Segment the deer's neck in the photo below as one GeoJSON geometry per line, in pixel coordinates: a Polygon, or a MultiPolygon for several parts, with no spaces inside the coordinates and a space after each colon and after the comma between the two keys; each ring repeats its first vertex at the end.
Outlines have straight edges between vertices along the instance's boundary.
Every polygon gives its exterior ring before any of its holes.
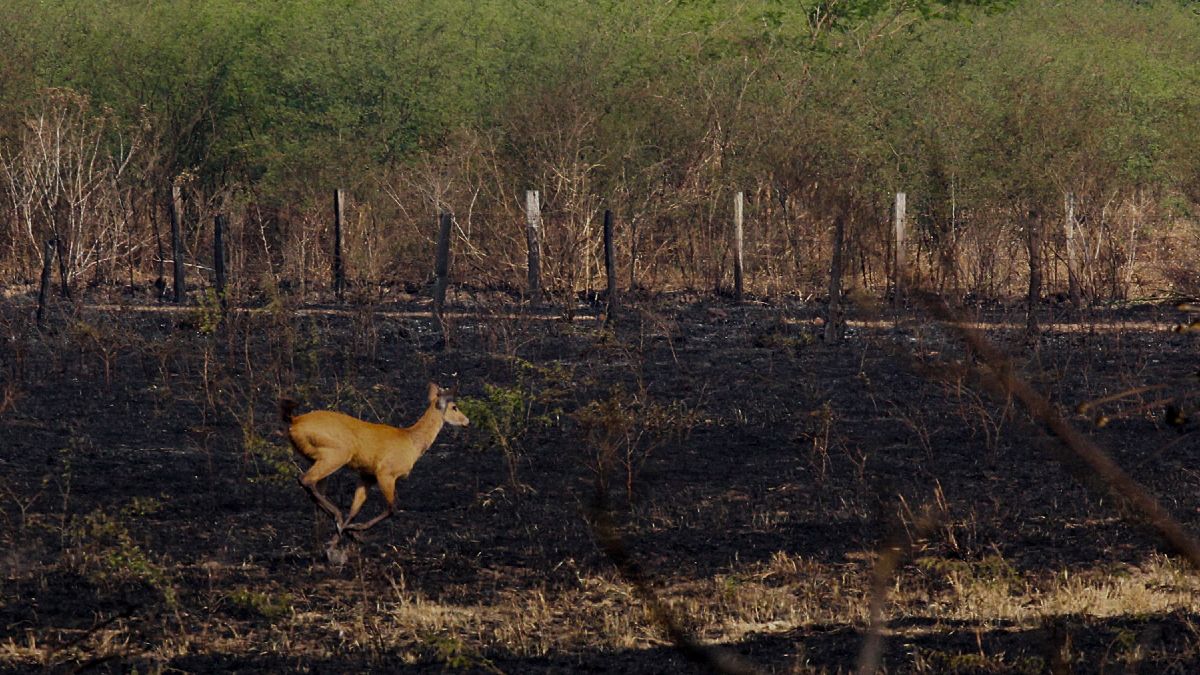
{"type": "Polygon", "coordinates": [[[418,457],[424,454],[435,441],[444,424],[444,416],[442,411],[438,410],[435,404],[431,404],[420,418],[407,429],[410,438],[418,451],[418,457]]]}

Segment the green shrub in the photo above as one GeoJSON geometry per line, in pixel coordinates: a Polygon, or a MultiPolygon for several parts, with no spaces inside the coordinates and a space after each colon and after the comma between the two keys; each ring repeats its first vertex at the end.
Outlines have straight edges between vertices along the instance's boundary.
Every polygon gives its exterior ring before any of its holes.
{"type": "Polygon", "coordinates": [[[250,483],[290,484],[298,478],[300,471],[291,447],[273,444],[252,430],[244,430],[243,439],[244,450],[254,473],[249,478],[250,483]]]}
{"type": "Polygon", "coordinates": [[[229,592],[227,598],[232,605],[242,613],[253,616],[259,616],[266,619],[273,620],[285,617],[293,611],[292,596],[286,593],[276,595],[269,592],[255,590],[247,588],[238,588],[229,592]]]}
{"type": "Polygon", "coordinates": [[[138,585],[148,587],[158,592],[170,607],[176,604],[176,593],[171,576],[166,567],[138,544],[130,529],[129,521],[155,513],[162,508],[161,501],[151,498],[136,498],[115,514],[100,508],[72,522],[64,533],[69,544],[64,555],[71,567],[97,585],[121,588],[130,585],[138,585]]]}
{"type": "Polygon", "coordinates": [[[571,388],[571,374],[563,365],[540,366],[521,359],[514,359],[517,372],[517,383],[510,387],[484,383],[484,397],[463,397],[458,400],[459,407],[472,421],[475,445],[482,450],[497,448],[504,453],[512,486],[523,491],[530,487],[520,482],[518,474],[519,463],[525,452],[525,443],[531,435],[554,427],[562,415],[562,402],[571,388]]]}

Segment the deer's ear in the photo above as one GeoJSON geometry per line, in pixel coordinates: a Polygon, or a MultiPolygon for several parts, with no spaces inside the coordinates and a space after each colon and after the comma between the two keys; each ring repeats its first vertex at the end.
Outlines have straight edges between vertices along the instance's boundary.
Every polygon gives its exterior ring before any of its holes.
{"type": "Polygon", "coordinates": [[[440,387],[434,382],[430,382],[428,390],[428,399],[430,403],[436,402],[439,396],[440,391],[440,387]]]}

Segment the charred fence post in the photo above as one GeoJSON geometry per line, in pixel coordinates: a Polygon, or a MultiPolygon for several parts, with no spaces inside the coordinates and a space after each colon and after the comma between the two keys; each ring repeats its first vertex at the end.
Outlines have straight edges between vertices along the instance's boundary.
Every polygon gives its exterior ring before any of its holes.
{"type": "Polygon", "coordinates": [[[186,297],[183,239],[181,230],[182,210],[181,188],[177,185],[172,185],[170,213],[171,217],[171,240],[174,278],[173,282],[174,302],[181,303],[185,301],[186,297]]]}
{"type": "Polygon", "coordinates": [[[213,251],[215,286],[217,297],[223,312],[228,309],[227,294],[226,259],[225,255],[224,232],[226,228],[226,219],[224,215],[218,214],[214,216],[213,251]]]}
{"type": "Polygon", "coordinates": [[[345,278],[343,255],[344,194],[344,190],[336,189],[334,193],[334,223],[332,269],[333,285],[336,299],[339,303],[343,301],[345,278]]]}
{"type": "Polygon", "coordinates": [[[614,245],[613,214],[611,210],[605,210],[603,224],[604,247],[607,278],[607,323],[613,323],[618,303],[614,245]]]}
{"type": "Polygon", "coordinates": [[[829,297],[827,317],[825,328],[825,339],[828,344],[838,341],[842,338],[844,329],[844,320],[841,305],[841,285],[843,273],[843,263],[845,232],[845,211],[840,209],[835,217],[833,246],[829,288],[829,297]]]}
{"type": "Polygon", "coordinates": [[[450,239],[453,216],[451,212],[441,212],[440,217],[438,237],[436,246],[435,269],[435,284],[433,294],[433,314],[443,333],[443,339],[448,342],[448,331],[443,316],[444,301],[448,284],[450,239]]]}
{"type": "Polygon", "coordinates": [[[166,300],[165,262],[166,258],[163,240],[160,230],[160,221],[159,217],[160,205],[156,201],[149,213],[154,234],[155,246],[156,277],[154,283],[157,301],[161,303],[166,300]]]}
{"type": "Polygon", "coordinates": [[[630,218],[629,225],[629,230],[630,234],[629,239],[629,288],[632,294],[638,287],[637,277],[636,273],[638,260],[638,217],[635,215],[630,218]]]}
{"type": "Polygon", "coordinates": [[[52,239],[56,252],[58,262],[60,283],[60,292],[63,299],[72,300],[67,265],[67,247],[66,243],[62,237],[57,237],[52,239]]]}
{"type": "Polygon", "coordinates": [[[46,306],[48,301],[49,289],[51,282],[53,263],[55,252],[55,240],[46,240],[43,246],[43,265],[40,280],[37,311],[36,318],[36,324],[40,329],[43,325],[46,306]]]}

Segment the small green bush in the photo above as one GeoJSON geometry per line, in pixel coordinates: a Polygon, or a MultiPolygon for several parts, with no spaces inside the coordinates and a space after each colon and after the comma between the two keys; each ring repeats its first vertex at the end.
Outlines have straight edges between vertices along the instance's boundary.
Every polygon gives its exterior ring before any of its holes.
{"type": "Polygon", "coordinates": [[[524,491],[530,488],[519,481],[518,470],[520,461],[525,452],[525,443],[531,435],[554,427],[563,416],[562,403],[571,388],[572,374],[561,364],[542,366],[515,357],[516,384],[509,387],[484,383],[484,397],[463,397],[458,400],[459,407],[472,421],[472,427],[476,429],[473,444],[481,450],[497,448],[503,452],[508,466],[510,480],[514,487],[524,491]]]}
{"type": "Polygon", "coordinates": [[[162,502],[152,498],[136,498],[114,515],[100,508],[74,521],[66,528],[65,538],[68,543],[64,557],[73,569],[99,586],[124,587],[130,585],[142,585],[156,590],[170,607],[176,604],[176,592],[166,567],[138,544],[130,528],[130,521],[155,513],[162,508],[162,502]]]}
{"type": "Polygon", "coordinates": [[[248,615],[259,616],[271,620],[282,618],[288,615],[293,611],[292,596],[286,593],[276,595],[268,592],[244,588],[232,590],[227,596],[228,601],[241,612],[248,615]]]}

